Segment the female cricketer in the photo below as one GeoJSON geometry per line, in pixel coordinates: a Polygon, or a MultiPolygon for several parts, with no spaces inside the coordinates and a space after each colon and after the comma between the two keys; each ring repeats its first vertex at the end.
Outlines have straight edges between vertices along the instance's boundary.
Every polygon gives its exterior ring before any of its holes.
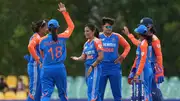
{"type": "Polygon", "coordinates": [[[98,36],[99,34],[99,33],[96,27],[92,24],[87,24],[85,27],[84,32],[85,30],[85,36],[88,40],[87,41],[84,45],[84,48],[81,56],[79,57],[74,57],[76,56],[71,57],[72,59],[77,61],[84,60],[85,60],[85,64],[86,78],[86,83],[88,87],[88,93],[87,91],[88,97],[88,101],[101,101],[99,91],[99,86],[101,71],[101,66],[100,62],[103,58],[103,49],[101,40],[94,36],[98,36]]]}
{"type": "Polygon", "coordinates": [[[129,31],[127,27],[124,27],[124,31],[123,31],[129,38],[133,43],[134,44],[137,46],[136,53],[136,57],[129,76],[128,82],[131,83],[131,77],[135,79],[135,80],[139,79],[143,81],[145,93],[145,101],[152,101],[151,90],[152,83],[153,73],[151,65],[150,56],[152,52],[152,48],[148,47],[149,42],[148,44],[149,37],[147,35],[147,31],[148,31],[147,27],[143,25],[139,25],[138,28],[135,29],[135,32],[139,34],[140,37],[139,40],[135,39],[135,37],[133,35],[129,33],[129,31]],[[132,77],[132,73],[133,71],[134,75],[132,77]]]}
{"type": "Polygon", "coordinates": [[[40,21],[39,21],[32,24],[32,29],[34,33],[32,37],[31,37],[29,41],[28,48],[30,55],[30,57],[28,59],[28,68],[27,72],[28,70],[29,82],[29,94],[27,100],[28,101],[40,101],[41,93],[40,75],[40,67],[39,67],[41,62],[41,58],[40,54],[39,47],[40,38],[44,36],[47,31],[47,22],[44,20],[40,21]]]}
{"type": "Polygon", "coordinates": [[[56,85],[58,89],[59,99],[60,97],[61,101],[67,101],[67,76],[66,69],[64,63],[64,62],[66,58],[66,41],[71,35],[74,29],[74,25],[64,5],[65,4],[60,3],[59,5],[59,9],[58,9],[63,15],[67,23],[68,27],[63,33],[59,34],[57,34],[58,29],[60,26],[59,27],[59,22],[55,19],[51,19],[48,23],[49,34],[42,38],[40,44],[40,52],[43,59],[42,66],[41,74],[40,79],[41,77],[42,92],[42,96],[41,101],[49,101],[54,89],[55,84],[56,85]]]}
{"type": "Polygon", "coordinates": [[[140,24],[144,25],[148,28],[148,32],[147,32],[149,37],[151,37],[153,51],[152,52],[151,65],[153,68],[153,75],[152,90],[152,95],[153,101],[163,101],[163,98],[162,93],[160,89],[160,82],[161,84],[164,80],[164,75],[163,60],[161,48],[161,44],[159,39],[158,38],[155,34],[156,34],[156,31],[154,26],[153,21],[152,19],[148,17],[145,17],[140,20],[140,24]]]}
{"type": "Polygon", "coordinates": [[[112,93],[113,93],[114,101],[122,101],[122,96],[121,92],[122,86],[121,88],[122,82],[122,71],[121,66],[122,62],[126,57],[128,54],[130,50],[130,46],[128,42],[124,39],[124,37],[117,33],[113,32],[112,33],[114,23],[114,19],[107,17],[103,17],[102,22],[102,26],[103,32],[100,32],[99,37],[102,41],[103,46],[104,50],[104,57],[101,64],[102,64],[102,74],[100,80],[100,92],[101,100],[103,101],[104,97],[105,90],[108,79],[110,82],[112,93]],[[119,54],[119,51],[121,45],[124,49],[123,53],[121,54],[119,54]]]}

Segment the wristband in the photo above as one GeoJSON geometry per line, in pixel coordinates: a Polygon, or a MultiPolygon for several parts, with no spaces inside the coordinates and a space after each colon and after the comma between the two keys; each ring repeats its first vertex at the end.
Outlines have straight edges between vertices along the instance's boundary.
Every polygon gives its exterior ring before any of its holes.
{"type": "Polygon", "coordinates": [[[96,66],[91,65],[91,67],[95,68],[94,67],[96,66]]]}

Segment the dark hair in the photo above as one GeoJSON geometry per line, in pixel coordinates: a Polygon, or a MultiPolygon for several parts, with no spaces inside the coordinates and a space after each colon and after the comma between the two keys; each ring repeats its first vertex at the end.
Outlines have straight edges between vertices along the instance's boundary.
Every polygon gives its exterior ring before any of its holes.
{"type": "Polygon", "coordinates": [[[115,21],[113,18],[105,17],[103,17],[102,20],[102,24],[105,25],[107,23],[111,25],[113,25],[115,21]]]}
{"type": "Polygon", "coordinates": [[[151,46],[152,44],[152,36],[149,36],[145,34],[146,35],[140,35],[143,36],[148,42],[148,46],[151,46]]]}
{"type": "Polygon", "coordinates": [[[56,30],[58,29],[56,28],[55,28],[53,24],[50,24],[50,26],[49,30],[52,34],[52,40],[55,42],[58,40],[56,30]]]}
{"type": "Polygon", "coordinates": [[[150,30],[151,33],[156,34],[156,29],[153,25],[150,30]]]}
{"type": "Polygon", "coordinates": [[[44,27],[45,25],[46,27],[47,21],[48,20],[40,20],[36,22],[32,22],[32,23],[31,27],[34,33],[37,32],[39,32],[39,29],[44,27]]]}
{"type": "Polygon", "coordinates": [[[94,31],[94,36],[98,38],[99,38],[99,31],[97,27],[95,27],[97,26],[91,23],[89,23],[84,26],[87,27],[92,31],[94,31]]]}

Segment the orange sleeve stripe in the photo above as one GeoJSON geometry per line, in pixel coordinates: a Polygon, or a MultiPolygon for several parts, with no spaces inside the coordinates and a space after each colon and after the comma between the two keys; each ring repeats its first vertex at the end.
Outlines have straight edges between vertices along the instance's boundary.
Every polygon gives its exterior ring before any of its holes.
{"type": "Polygon", "coordinates": [[[162,51],[161,50],[160,40],[159,39],[157,40],[153,40],[152,45],[153,48],[155,53],[156,59],[156,61],[161,68],[163,65],[162,51]]]}
{"type": "Polygon", "coordinates": [[[100,40],[96,38],[94,41],[95,46],[98,51],[103,51],[103,48],[101,40],[100,40]]]}
{"type": "Polygon", "coordinates": [[[38,34],[35,34],[33,38],[31,40],[28,45],[28,49],[33,58],[37,61],[38,59],[39,61],[39,57],[36,52],[35,48],[38,43],[39,45],[40,37],[38,34]]]}
{"type": "Polygon", "coordinates": [[[62,33],[58,35],[58,37],[67,38],[69,38],[71,35],[74,29],[74,27],[75,27],[73,22],[70,17],[68,12],[62,12],[63,15],[65,19],[68,26],[68,28],[62,33]]]}
{"type": "Polygon", "coordinates": [[[133,34],[129,34],[128,37],[134,45],[138,46],[141,42],[135,38],[133,34]]]}
{"type": "Polygon", "coordinates": [[[125,38],[120,35],[121,34],[114,33],[118,36],[119,40],[119,44],[124,48],[124,51],[121,56],[125,58],[126,58],[126,57],[128,54],[130,50],[130,46],[128,42],[124,39],[125,38]]]}
{"type": "Polygon", "coordinates": [[[141,43],[140,47],[141,51],[141,59],[139,64],[138,69],[136,74],[139,75],[141,74],[144,68],[146,60],[147,52],[147,50],[148,44],[146,40],[143,40],[141,43]]]}

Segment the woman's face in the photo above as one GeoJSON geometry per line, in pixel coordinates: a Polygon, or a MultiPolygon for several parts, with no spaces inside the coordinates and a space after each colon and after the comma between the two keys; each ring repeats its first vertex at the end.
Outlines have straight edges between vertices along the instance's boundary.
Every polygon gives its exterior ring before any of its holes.
{"type": "Polygon", "coordinates": [[[85,37],[88,39],[92,39],[90,38],[94,37],[94,31],[92,31],[89,27],[85,27],[84,30],[85,37]]]}

